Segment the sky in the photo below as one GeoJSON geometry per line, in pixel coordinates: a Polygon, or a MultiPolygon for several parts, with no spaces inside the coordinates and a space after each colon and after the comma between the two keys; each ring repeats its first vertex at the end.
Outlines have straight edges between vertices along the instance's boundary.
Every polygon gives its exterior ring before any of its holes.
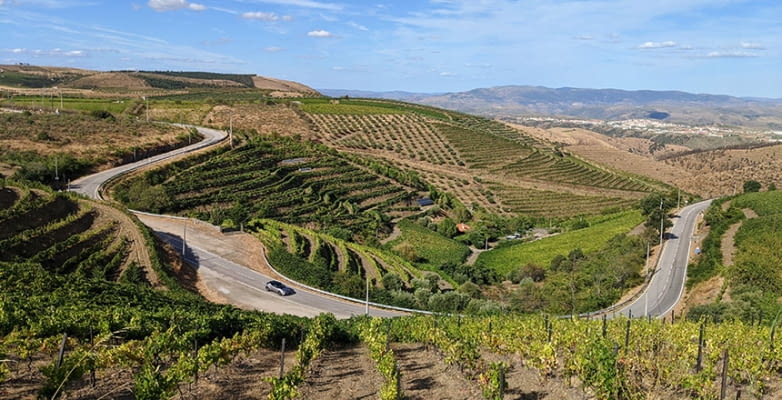
{"type": "Polygon", "coordinates": [[[506,85],[531,85],[563,87],[670,90],[751,97],[782,98],[782,0],[401,0],[151,0],[147,1],[39,0],[0,0],[0,64],[28,63],[33,65],[66,66],[98,70],[158,70],[245,73],[296,81],[318,89],[342,89],[436,93],[506,85]]]}

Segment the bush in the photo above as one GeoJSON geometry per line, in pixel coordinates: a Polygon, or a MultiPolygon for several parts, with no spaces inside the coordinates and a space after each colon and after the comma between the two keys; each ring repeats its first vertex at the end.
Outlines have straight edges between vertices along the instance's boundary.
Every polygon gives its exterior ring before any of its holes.
{"type": "Polygon", "coordinates": [[[471,298],[466,294],[455,292],[447,292],[445,293],[437,293],[430,296],[428,302],[429,309],[434,312],[459,312],[465,309],[471,298]]]}
{"type": "Polygon", "coordinates": [[[284,275],[294,280],[327,290],[331,290],[331,272],[324,266],[315,265],[287,252],[282,246],[276,246],[269,249],[269,262],[273,265],[284,275]]]}
{"type": "Polygon", "coordinates": [[[382,284],[384,289],[391,291],[398,291],[402,289],[404,284],[403,280],[397,273],[393,272],[389,272],[384,275],[381,279],[382,284]]]}
{"type": "Polygon", "coordinates": [[[113,114],[106,110],[94,110],[90,112],[91,116],[96,118],[99,119],[111,120],[115,120],[115,118],[113,114]]]}
{"type": "Polygon", "coordinates": [[[748,180],[744,182],[743,187],[744,193],[760,192],[761,185],[758,181],[752,180],[748,180]]]}

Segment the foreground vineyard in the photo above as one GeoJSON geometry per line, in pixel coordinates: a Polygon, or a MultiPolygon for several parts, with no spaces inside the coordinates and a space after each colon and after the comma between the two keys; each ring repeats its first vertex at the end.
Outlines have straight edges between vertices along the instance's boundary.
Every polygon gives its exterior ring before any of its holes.
{"type": "MultiPolygon", "coordinates": [[[[782,395],[782,346],[774,321],[769,325],[754,325],[737,322],[704,325],[699,322],[658,320],[565,320],[542,316],[446,317],[416,316],[385,320],[361,318],[338,321],[331,314],[309,319],[238,310],[230,306],[211,304],[180,288],[152,249],[149,255],[161,279],[157,290],[146,280],[116,278],[117,254],[123,254],[120,237],[110,235],[118,222],[95,210],[97,205],[65,195],[19,186],[0,190],[0,218],[3,222],[4,258],[0,273],[0,398],[222,398],[226,397],[284,399],[313,397],[313,385],[327,385],[331,399],[355,398],[359,390],[366,396],[388,399],[432,397],[439,398],[490,399],[540,397],[574,399],[719,398],[723,380],[729,398],[775,398],[782,395]],[[72,259],[64,254],[89,255],[88,245],[113,239],[98,256],[72,259]],[[67,245],[44,247],[66,229],[75,231],[81,229],[67,245]],[[41,245],[41,251],[29,255],[15,242],[41,245]],[[373,377],[369,385],[350,372],[358,369],[373,377]],[[325,382],[318,371],[340,370],[325,382]],[[104,223],[86,223],[93,218],[104,223]],[[286,351],[279,353],[284,339],[286,351]]],[[[265,220],[266,235],[295,251],[327,245],[365,257],[377,256],[364,248],[285,224],[265,220]]]]}
{"type": "MultiPolygon", "coordinates": [[[[195,302],[176,304],[190,307],[188,312],[174,316],[174,310],[154,301],[150,307],[134,302],[123,316],[98,313],[88,322],[75,323],[57,314],[60,323],[47,332],[34,324],[20,324],[13,330],[4,329],[0,349],[3,356],[0,397],[27,397],[35,394],[87,398],[118,396],[146,399],[191,397],[212,398],[237,397],[279,399],[301,398],[301,391],[312,394],[313,384],[318,381],[317,393],[330,392],[333,399],[352,399],[358,390],[371,398],[389,399],[429,397],[463,399],[542,398],[589,399],[721,398],[721,393],[730,398],[777,398],[782,392],[782,344],[772,327],[729,323],[703,325],[697,322],[645,320],[561,320],[539,316],[512,316],[485,318],[451,317],[402,317],[391,320],[361,318],[339,321],[326,314],[311,320],[244,312],[195,302]],[[361,385],[352,371],[359,370],[375,377],[368,368],[376,369],[380,376],[371,378],[372,386],[361,385]],[[324,382],[317,371],[340,370],[324,382]],[[57,353],[63,342],[66,354],[60,363],[57,353]],[[57,331],[69,334],[65,342],[57,331]],[[285,339],[286,352],[279,353],[285,339]],[[338,353],[349,359],[334,358],[338,353]]],[[[4,318],[16,309],[6,296],[4,318]]],[[[147,301],[158,296],[143,293],[147,301]]]]}

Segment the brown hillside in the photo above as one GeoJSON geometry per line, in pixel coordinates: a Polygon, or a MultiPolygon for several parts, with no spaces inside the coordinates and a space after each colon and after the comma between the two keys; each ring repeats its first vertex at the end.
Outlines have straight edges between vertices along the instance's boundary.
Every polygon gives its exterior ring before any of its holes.
{"type": "Polygon", "coordinates": [[[85,114],[34,114],[27,116],[20,113],[6,113],[0,120],[0,154],[32,151],[41,155],[49,155],[59,153],[67,153],[76,157],[91,160],[102,166],[110,166],[120,162],[123,157],[131,157],[127,161],[132,161],[133,148],[136,148],[137,157],[141,157],[157,148],[175,145],[182,140],[183,130],[175,127],[138,121],[99,119],[85,114]]]}
{"type": "Polygon", "coordinates": [[[746,150],[719,150],[677,157],[665,160],[666,164],[688,173],[679,180],[682,189],[708,197],[715,197],[734,194],[743,190],[743,183],[748,180],[755,180],[761,183],[764,188],[773,183],[778,187],[782,184],[782,174],[778,171],[782,170],[782,145],[746,150]]]}
{"type": "Polygon", "coordinates": [[[80,76],[94,74],[94,72],[77,68],[63,67],[37,66],[27,65],[0,65],[0,72],[7,71],[23,73],[33,75],[41,75],[49,77],[55,77],[80,76]]]}
{"type": "Polygon", "coordinates": [[[107,72],[103,73],[99,73],[82,78],[72,82],[68,85],[77,88],[122,88],[132,90],[149,89],[150,87],[144,80],[130,75],[126,73],[116,72],[107,72]]]}
{"type": "Polygon", "coordinates": [[[205,85],[215,87],[246,87],[240,83],[230,80],[218,79],[201,79],[177,76],[163,74],[147,73],[134,73],[135,76],[155,78],[170,81],[175,81],[193,85],[205,85]]]}
{"type": "Polygon", "coordinates": [[[782,145],[746,150],[716,150],[681,156],[673,156],[662,161],[656,158],[689,150],[686,146],[666,145],[664,149],[653,154],[649,153],[650,140],[640,138],[614,138],[583,129],[571,128],[560,128],[542,129],[513,125],[527,134],[543,140],[564,144],[566,150],[587,160],[612,168],[650,177],[678,187],[687,192],[708,198],[734,194],[741,191],[746,180],[757,180],[765,187],[772,183],[778,186],[782,185],[782,175],[778,174],[782,167],[782,145]]]}
{"type": "Polygon", "coordinates": [[[250,104],[236,104],[232,107],[220,105],[214,107],[206,116],[201,123],[221,127],[228,127],[231,114],[233,113],[233,125],[234,129],[254,130],[261,134],[270,134],[275,133],[285,136],[301,135],[306,138],[312,136],[312,132],[308,124],[304,121],[288,106],[279,104],[272,105],[250,104]]]}
{"type": "Polygon", "coordinates": [[[625,171],[635,174],[650,177],[675,186],[684,178],[688,177],[689,173],[656,160],[648,151],[650,142],[646,139],[630,138],[613,138],[594,132],[582,129],[564,128],[541,129],[516,126],[531,135],[554,142],[566,144],[566,149],[580,157],[611,168],[625,171]]]}
{"type": "Polygon", "coordinates": [[[296,82],[258,76],[253,76],[253,82],[256,88],[260,89],[271,90],[274,97],[294,97],[320,95],[317,91],[305,85],[296,82]]]}

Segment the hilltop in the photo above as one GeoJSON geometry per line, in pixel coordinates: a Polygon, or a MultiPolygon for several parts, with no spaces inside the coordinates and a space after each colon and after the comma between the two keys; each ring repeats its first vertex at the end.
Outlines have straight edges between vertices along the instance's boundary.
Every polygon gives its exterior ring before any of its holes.
{"type": "Polygon", "coordinates": [[[114,91],[121,90],[137,92],[151,92],[162,89],[180,91],[209,88],[216,89],[257,89],[272,97],[295,97],[320,95],[317,91],[300,83],[248,74],[227,74],[203,72],[168,71],[95,71],[72,68],[23,65],[0,65],[0,85],[12,88],[34,89],[53,88],[64,90],[114,91]]]}

